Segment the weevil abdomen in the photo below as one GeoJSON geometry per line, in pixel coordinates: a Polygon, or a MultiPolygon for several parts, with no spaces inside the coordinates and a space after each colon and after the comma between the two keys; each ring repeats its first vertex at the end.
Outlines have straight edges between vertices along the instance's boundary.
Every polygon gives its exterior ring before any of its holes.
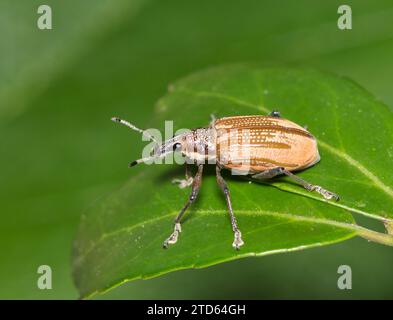
{"type": "Polygon", "coordinates": [[[212,124],[216,132],[216,145],[217,161],[223,168],[242,170],[251,172],[258,172],[271,169],[275,167],[283,167],[287,170],[292,171],[303,169],[311,166],[320,160],[316,139],[304,128],[288,120],[280,118],[268,116],[237,116],[218,119],[212,124]]]}

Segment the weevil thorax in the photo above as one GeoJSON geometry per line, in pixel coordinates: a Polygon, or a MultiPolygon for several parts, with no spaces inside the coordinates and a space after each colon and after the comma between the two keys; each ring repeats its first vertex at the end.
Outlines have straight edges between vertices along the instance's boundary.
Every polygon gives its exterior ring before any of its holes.
{"type": "Polygon", "coordinates": [[[201,163],[206,162],[215,161],[216,155],[216,136],[215,131],[210,125],[209,127],[199,128],[191,130],[191,131],[183,136],[182,150],[181,151],[185,157],[195,162],[201,163]]]}

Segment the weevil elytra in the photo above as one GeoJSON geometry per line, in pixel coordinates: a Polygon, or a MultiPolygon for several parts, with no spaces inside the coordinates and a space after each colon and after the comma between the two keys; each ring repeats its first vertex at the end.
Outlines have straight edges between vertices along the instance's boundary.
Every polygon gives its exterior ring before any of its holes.
{"type": "Polygon", "coordinates": [[[269,179],[279,175],[286,175],[309,191],[314,191],[320,194],[326,199],[339,199],[338,195],[325,189],[320,186],[311,184],[291,172],[305,169],[318,162],[320,158],[315,137],[304,128],[291,121],[281,118],[279,111],[273,111],[270,115],[266,116],[257,115],[228,117],[213,119],[209,126],[193,130],[176,136],[160,144],[146,131],[138,128],[126,121],[116,117],[113,120],[141,133],[156,143],[150,157],[133,161],[130,166],[145,162],[152,159],[163,157],[172,152],[180,152],[187,160],[186,165],[186,180],[176,180],[181,187],[191,186],[191,193],[186,203],[175,218],[173,232],[163,243],[164,248],[177,242],[181,228],[180,220],[187,209],[196,199],[201,185],[204,164],[214,163],[216,167],[216,176],[217,182],[225,197],[234,235],[233,248],[238,249],[244,244],[232,206],[229,189],[221,174],[221,169],[229,169],[244,173],[254,179],[269,179]],[[187,163],[194,163],[197,167],[197,173],[193,178],[188,175],[187,163]]]}

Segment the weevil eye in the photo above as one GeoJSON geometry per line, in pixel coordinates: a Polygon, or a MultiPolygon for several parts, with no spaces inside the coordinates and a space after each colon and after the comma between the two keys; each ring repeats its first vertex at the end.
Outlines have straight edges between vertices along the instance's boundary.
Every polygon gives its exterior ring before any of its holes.
{"type": "Polygon", "coordinates": [[[175,143],[173,146],[173,151],[175,151],[179,149],[180,149],[181,145],[181,143],[175,143]]]}

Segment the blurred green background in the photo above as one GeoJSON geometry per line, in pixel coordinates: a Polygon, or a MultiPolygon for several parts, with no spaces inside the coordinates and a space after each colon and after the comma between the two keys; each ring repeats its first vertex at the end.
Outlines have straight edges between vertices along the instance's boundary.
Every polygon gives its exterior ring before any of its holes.
{"type": "MultiPolygon", "coordinates": [[[[108,120],[114,114],[131,120],[142,127],[147,127],[156,100],[166,92],[168,84],[189,73],[210,66],[254,60],[266,64],[310,66],[351,77],[392,108],[393,104],[393,6],[392,0],[364,1],[302,0],[184,1],[180,0],[152,1],[121,0],[45,1],[53,10],[53,29],[40,31],[36,25],[40,1],[22,1],[0,0],[0,145],[1,151],[0,220],[0,298],[73,299],[79,297],[71,278],[70,256],[72,240],[76,232],[81,212],[93,201],[122,185],[132,173],[127,167],[128,160],[138,157],[142,144],[138,135],[127,134],[108,120]],[[337,7],[342,4],[351,5],[353,14],[353,30],[340,31],[337,27],[337,7]],[[43,264],[51,265],[53,272],[53,290],[37,289],[37,267],[43,264]]],[[[393,249],[358,239],[353,239],[339,244],[300,252],[239,260],[199,270],[184,270],[149,280],[138,280],[119,287],[100,297],[108,298],[233,298],[393,298],[393,249]],[[353,290],[343,291],[337,289],[337,267],[343,264],[351,265],[353,274],[353,290]]],[[[362,219],[362,223],[370,225],[369,221],[362,219]]]]}

